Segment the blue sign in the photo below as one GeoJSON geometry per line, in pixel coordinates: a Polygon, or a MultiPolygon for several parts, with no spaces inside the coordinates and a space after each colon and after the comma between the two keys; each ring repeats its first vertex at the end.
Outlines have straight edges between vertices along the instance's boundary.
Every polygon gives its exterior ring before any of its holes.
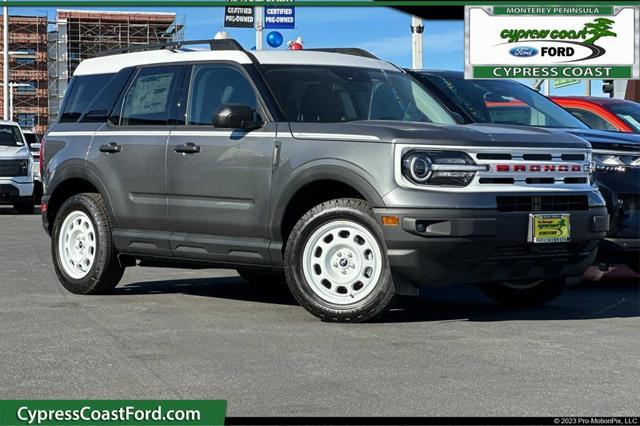
{"type": "Polygon", "coordinates": [[[269,29],[295,29],[295,7],[291,6],[266,6],[264,10],[264,28],[269,29]]]}

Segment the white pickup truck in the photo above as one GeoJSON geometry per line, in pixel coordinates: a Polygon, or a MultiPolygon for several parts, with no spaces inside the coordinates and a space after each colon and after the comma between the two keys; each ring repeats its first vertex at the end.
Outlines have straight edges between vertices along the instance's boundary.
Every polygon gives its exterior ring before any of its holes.
{"type": "Polygon", "coordinates": [[[21,129],[17,123],[10,121],[0,121],[0,204],[12,204],[19,213],[30,214],[34,213],[34,174],[33,169],[34,159],[21,129]]]}

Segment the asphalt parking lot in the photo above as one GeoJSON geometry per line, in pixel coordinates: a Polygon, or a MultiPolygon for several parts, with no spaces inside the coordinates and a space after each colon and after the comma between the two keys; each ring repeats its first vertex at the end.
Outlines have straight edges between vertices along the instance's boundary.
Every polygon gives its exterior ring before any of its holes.
{"type": "Polygon", "coordinates": [[[510,310],[493,304],[472,287],[432,291],[420,298],[403,301],[378,324],[323,324],[296,305],[287,293],[249,287],[233,271],[215,270],[188,271],[147,268],[129,268],[115,294],[107,296],[78,296],[67,293],[58,283],[51,265],[49,239],[41,228],[39,216],[20,216],[0,207],[0,399],[49,398],[172,399],[176,398],[227,399],[229,416],[520,416],[619,416],[640,414],[640,281],[635,277],[584,282],[544,309],[510,310]]]}

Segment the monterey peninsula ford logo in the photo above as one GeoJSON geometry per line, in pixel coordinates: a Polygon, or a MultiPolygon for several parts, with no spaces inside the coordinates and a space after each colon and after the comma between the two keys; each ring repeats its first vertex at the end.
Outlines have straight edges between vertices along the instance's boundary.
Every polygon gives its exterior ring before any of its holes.
{"type": "Polygon", "coordinates": [[[616,21],[600,17],[584,24],[583,28],[577,31],[573,29],[503,29],[500,33],[500,38],[507,40],[506,44],[517,43],[524,40],[529,40],[547,44],[539,48],[524,46],[513,47],[508,51],[512,56],[521,57],[530,57],[539,53],[543,56],[567,59],[561,62],[574,62],[596,58],[605,54],[606,49],[594,43],[602,37],[617,37],[616,33],[611,30],[616,21]],[[576,48],[570,44],[588,49],[586,56],[576,57],[576,48]],[[569,44],[569,46],[561,45],[557,46],[553,44],[569,44]]]}
{"type": "Polygon", "coordinates": [[[627,79],[640,78],[639,51],[639,34],[640,6],[509,6],[505,5],[485,6],[465,6],[465,78],[590,79],[627,79]]]}

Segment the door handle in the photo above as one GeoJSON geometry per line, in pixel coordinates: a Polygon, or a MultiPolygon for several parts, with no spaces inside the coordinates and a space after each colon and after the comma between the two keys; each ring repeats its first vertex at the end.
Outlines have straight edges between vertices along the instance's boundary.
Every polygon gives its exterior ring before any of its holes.
{"type": "Polygon", "coordinates": [[[188,143],[177,145],[175,147],[175,152],[180,153],[188,154],[192,154],[199,153],[200,151],[200,146],[190,142],[188,143]]]}
{"type": "Polygon", "coordinates": [[[110,142],[112,143],[102,145],[98,148],[100,152],[109,153],[117,153],[121,152],[121,146],[114,142],[110,142]]]}

